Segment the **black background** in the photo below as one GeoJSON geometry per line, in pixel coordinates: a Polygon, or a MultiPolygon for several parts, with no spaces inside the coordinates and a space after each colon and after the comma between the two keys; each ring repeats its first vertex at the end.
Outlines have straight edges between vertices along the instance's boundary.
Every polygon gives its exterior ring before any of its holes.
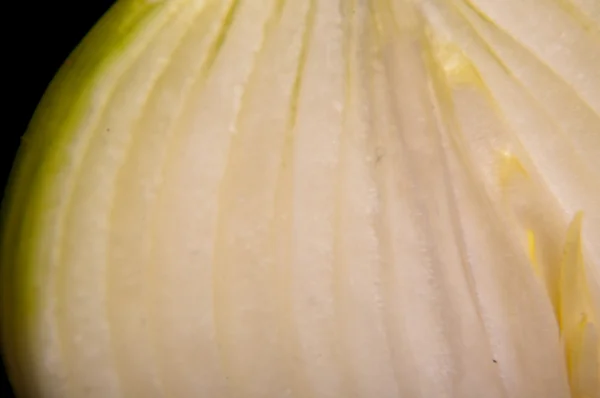
{"type": "MultiPolygon", "coordinates": [[[[40,99],[52,78],[67,57],[90,29],[115,1],[111,0],[88,0],[80,1],[53,0],[27,2],[23,1],[9,2],[3,7],[4,31],[4,43],[2,50],[2,64],[9,69],[3,73],[3,82],[2,131],[0,143],[0,158],[2,162],[0,181],[3,193],[20,140],[40,99]]],[[[13,398],[3,364],[0,370],[0,396],[13,398]]]]}

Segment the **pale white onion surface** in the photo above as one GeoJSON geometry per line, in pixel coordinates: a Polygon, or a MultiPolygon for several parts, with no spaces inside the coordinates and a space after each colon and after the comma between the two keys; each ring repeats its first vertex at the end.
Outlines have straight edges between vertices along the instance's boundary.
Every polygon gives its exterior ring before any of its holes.
{"type": "Polygon", "coordinates": [[[586,0],[120,0],[98,24],[64,66],[41,103],[23,142],[4,204],[1,267],[2,352],[17,392],[27,398],[600,398],[600,2],[586,0]]]}

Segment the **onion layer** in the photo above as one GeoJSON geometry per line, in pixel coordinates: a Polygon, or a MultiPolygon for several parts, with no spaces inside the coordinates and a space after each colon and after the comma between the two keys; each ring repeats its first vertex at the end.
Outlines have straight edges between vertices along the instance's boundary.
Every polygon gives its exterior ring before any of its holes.
{"type": "Polygon", "coordinates": [[[259,398],[278,397],[592,398],[600,396],[600,9],[595,0],[120,0],[93,30],[52,83],[26,133],[4,205],[2,249],[2,347],[12,382],[22,397],[74,398],[179,397],[259,398]]]}

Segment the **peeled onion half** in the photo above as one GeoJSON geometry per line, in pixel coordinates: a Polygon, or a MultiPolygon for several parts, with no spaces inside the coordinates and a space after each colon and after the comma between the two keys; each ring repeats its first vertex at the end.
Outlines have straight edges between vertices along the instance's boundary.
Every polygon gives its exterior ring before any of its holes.
{"type": "Polygon", "coordinates": [[[26,398],[599,398],[600,389],[600,1],[591,0],[120,0],[92,31],[54,79],[24,138],[4,203],[1,261],[1,347],[14,388],[26,398]]]}

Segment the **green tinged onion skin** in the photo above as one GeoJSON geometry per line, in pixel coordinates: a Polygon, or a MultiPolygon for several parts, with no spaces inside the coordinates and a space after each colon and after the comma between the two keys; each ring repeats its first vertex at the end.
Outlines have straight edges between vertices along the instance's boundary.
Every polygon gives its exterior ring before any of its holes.
{"type": "Polygon", "coordinates": [[[47,91],[23,140],[3,206],[0,276],[1,344],[9,375],[19,397],[44,398],[285,398],[598,398],[600,390],[600,2],[588,0],[121,0],[107,13],[70,58],[47,91]]]}

